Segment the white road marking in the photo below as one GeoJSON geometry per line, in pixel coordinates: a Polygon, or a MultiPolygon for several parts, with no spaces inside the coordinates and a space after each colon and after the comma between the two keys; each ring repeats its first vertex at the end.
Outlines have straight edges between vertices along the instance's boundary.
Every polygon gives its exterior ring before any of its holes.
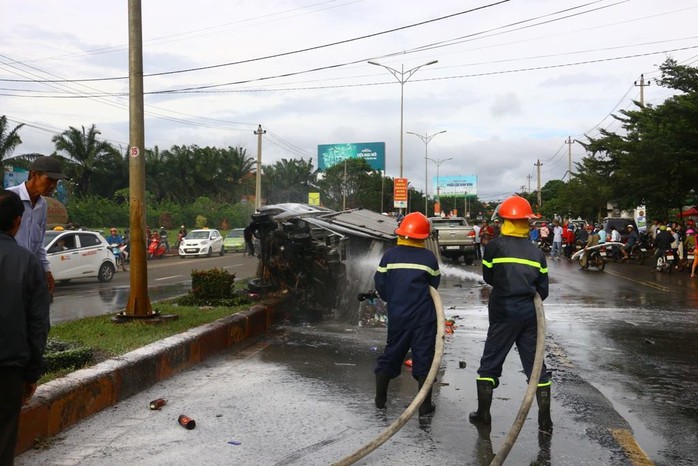
{"type": "Polygon", "coordinates": [[[180,277],[183,275],[173,275],[175,276],[171,276],[163,277],[155,279],[155,281],[167,280],[170,279],[180,277]]]}

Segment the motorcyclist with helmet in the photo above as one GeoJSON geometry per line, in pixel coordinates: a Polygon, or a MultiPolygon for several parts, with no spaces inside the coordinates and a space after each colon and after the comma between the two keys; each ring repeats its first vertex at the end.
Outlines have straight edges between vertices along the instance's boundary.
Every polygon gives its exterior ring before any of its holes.
{"type": "Polygon", "coordinates": [[[169,254],[170,248],[168,240],[168,233],[164,226],[161,226],[159,232],[160,242],[165,245],[166,252],[168,252],[169,254]]]}
{"type": "MultiPolygon", "coordinates": [[[[500,237],[492,240],[485,249],[482,262],[484,279],[492,288],[488,304],[489,326],[477,377],[478,410],[469,414],[470,421],[477,425],[491,425],[490,409],[494,389],[498,387],[504,362],[513,345],[516,344],[526,377],[531,379],[537,339],[537,321],[534,300],[536,293],[544,300],[548,295],[548,270],[544,253],[528,240],[529,219],[534,217],[530,204],[524,197],[510,196],[499,207],[499,216],[504,219],[500,237]]],[[[538,386],[536,394],[539,408],[538,424],[540,432],[551,433],[553,424],[550,415],[550,392],[551,382],[545,363],[538,378],[538,386]]]]}
{"type": "Polygon", "coordinates": [[[621,249],[621,252],[623,256],[622,260],[628,260],[634,246],[638,244],[640,239],[638,234],[634,228],[632,224],[627,225],[628,235],[626,243],[621,249]]]}
{"type": "Polygon", "coordinates": [[[663,224],[659,226],[659,231],[653,243],[653,245],[656,249],[654,257],[654,266],[652,271],[654,272],[658,271],[657,266],[659,258],[665,254],[667,250],[671,249],[671,245],[674,241],[674,238],[672,234],[671,229],[663,224]]]}
{"type": "MultiPolygon", "coordinates": [[[[378,409],[386,408],[388,383],[400,374],[404,359],[408,351],[412,350],[412,376],[417,380],[420,390],[424,383],[434,358],[436,337],[436,312],[434,303],[431,297],[429,287],[439,288],[440,274],[437,258],[424,244],[431,233],[430,221],[420,212],[412,212],[404,217],[395,232],[397,239],[397,246],[386,251],[381,259],[374,276],[375,288],[382,299],[387,302],[388,321],[386,345],[383,354],[377,357],[375,366],[376,388],[375,404],[378,409]]],[[[430,414],[436,409],[432,403],[430,391],[418,410],[420,415],[430,414]]]]}

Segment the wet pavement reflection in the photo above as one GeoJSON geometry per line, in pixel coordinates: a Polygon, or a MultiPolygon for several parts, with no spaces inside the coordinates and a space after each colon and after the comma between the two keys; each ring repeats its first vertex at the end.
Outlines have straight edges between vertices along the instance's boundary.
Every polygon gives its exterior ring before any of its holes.
{"type": "MultiPolygon", "coordinates": [[[[300,318],[277,326],[271,334],[244,351],[218,356],[88,419],[58,438],[49,450],[27,452],[18,459],[20,465],[45,463],[95,465],[108,462],[189,465],[204,457],[207,464],[293,465],[325,465],[341,459],[375,438],[407,407],[418,388],[406,365],[401,376],[391,381],[387,409],[381,412],[373,406],[374,387],[373,362],[385,343],[385,329],[360,327],[337,321],[309,323],[300,318]],[[197,428],[189,432],[176,425],[176,415],[186,413],[197,421],[197,428]],[[162,397],[169,400],[162,413],[146,409],[149,400],[162,397]],[[230,446],[231,437],[241,445],[230,446]]],[[[553,436],[539,436],[535,401],[506,464],[565,465],[630,465],[628,444],[620,440],[629,432],[653,462],[660,465],[690,465],[698,458],[698,399],[696,283],[681,276],[653,276],[646,268],[610,263],[603,273],[581,272],[575,263],[550,263],[551,293],[545,304],[547,320],[547,363],[553,374],[552,400],[553,436]]],[[[501,446],[523,398],[526,381],[515,349],[510,353],[492,405],[493,423],[490,429],[478,429],[468,422],[468,412],[476,408],[475,377],[486,335],[488,287],[482,285],[478,267],[444,266],[441,293],[447,317],[456,320],[456,332],[446,336],[445,352],[434,390],[435,415],[423,418],[414,417],[393,438],[358,464],[395,465],[451,464],[486,465],[501,446]]],[[[121,296],[118,291],[108,299],[118,302],[121,296]]]]}

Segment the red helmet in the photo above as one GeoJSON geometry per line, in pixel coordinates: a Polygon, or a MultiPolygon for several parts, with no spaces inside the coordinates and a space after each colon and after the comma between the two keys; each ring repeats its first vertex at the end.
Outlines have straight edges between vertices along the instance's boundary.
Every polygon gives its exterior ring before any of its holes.
{"type": "Polygon", "coordinates": [[[429,237],[431,232],[431,226],[429,220],[421,212],[412,212],[404,217],[404,218],[398,227],[395,231],[395,234],[408,238],[419,239],[425,239],[429,237]]]}
{"type": "Polygon", "coordinates": [[[499,206],[498,215],[503,218],[508,219],[528,219],[535,218],[535,214],[533,213],[529,202],[525,198],[515,195],[504,200],[499,206]]]}

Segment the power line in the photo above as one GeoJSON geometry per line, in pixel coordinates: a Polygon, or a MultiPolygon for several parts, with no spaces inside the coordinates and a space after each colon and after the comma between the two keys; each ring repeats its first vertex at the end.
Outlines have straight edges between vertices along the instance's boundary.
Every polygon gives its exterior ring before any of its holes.
{"type": "MultiPolygon", "coordinates": [[[[177,74],[208,70],[224,67],[249,63],[276,58],[284,57],[349,43],[392,33],[456,17],[462,15],[482,10],[505,3],[507,3],[512,0],[500,0],[489,4],[439,17],[407,25],[357,37],[329,43],[265,56],[213,65],[145,74],[142,77],[151,77],[177,74]]],[[[128,76],[120,76],[116,77],[111,77],[80,79],[32,81],[30,82],[91,82],[117,80],[123,80],[128,79],[128,76]]],[[[0,81],[19,82],[29,82],[27,81],[20,81],[0,79],[0,81]]]]}
{"type": "MultiPolygon", "coordinates": [[[[358,61],[279,75],[225,83],[176,89],[143,92],[147,95],[179,94],[196,93],[237,93],[315,90],[360,87],[393,84],[392,80],[388,82],[306,87],[271,89],[239,90],[223,90],[211,91],[210,88],[243,84],[259,81],[290,76],[357,63],[363,60],[358,61]]],[[[491,71],[461,75],[414,79],[413,82],[422,82],[470,78],[536,71],[577,66],[623,60],[687,50],[697,49],[698,45],[686,47],[612,57],[587,60],[560,64],[542,65],[534,67],[518,68],[506,70],[491,71]]],[[[100,93],[102,94],[79,95],[57,95],[47,96],[41,95],[37,96],[10,94],[0,94],[1,95],[21,97],[82,98],[117,96],[124,96],[128,93],[100,93]]]]}

